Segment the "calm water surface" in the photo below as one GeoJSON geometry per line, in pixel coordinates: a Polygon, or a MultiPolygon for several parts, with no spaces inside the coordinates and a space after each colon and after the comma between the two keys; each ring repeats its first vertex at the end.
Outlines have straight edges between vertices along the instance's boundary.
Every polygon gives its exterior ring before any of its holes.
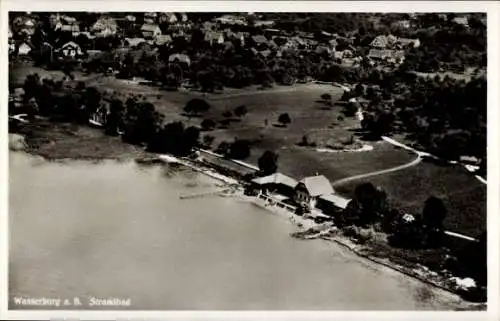
{"type": "Polygon", "coordinates": [[[320,309],[324,310],[397,309],[452,309],[458,305],[456,297],[436,290],[388,269],[368,263],[334,244],[320,240],[302,241],[289,236],[295,229],[289,222],[251,204],[231,198],[207,197],[180,201],[180,195],[218,189],[209,178],[193,172],[165,167],[142,167],[133,163],[68,161],[63,163],[49,162],[18,152],[10,152],[10,249],[9,280],[10,296],[71,298],[78,297],[84,302],[91,297],[131,298],[132,309],[244,309],[297,310],[320,309]]]}

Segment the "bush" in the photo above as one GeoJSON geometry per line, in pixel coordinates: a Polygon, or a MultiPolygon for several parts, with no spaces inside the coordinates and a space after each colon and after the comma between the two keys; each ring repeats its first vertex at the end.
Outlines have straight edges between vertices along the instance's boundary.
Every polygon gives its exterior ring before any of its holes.
{"type": "Polygon", "coordinates": [[[280,122],[285,128],[290,122],[291,124],[291,119],[288,113],[282,113],[278,118],[278,122],[280,122]]]}
{"type": "Polygon", "coordinates": [[[205,119],[201,122],[201,126],[202,130],[207,131],[213,130],[215,128],[216,124],[216,122],[211,119],[205,119]]]}

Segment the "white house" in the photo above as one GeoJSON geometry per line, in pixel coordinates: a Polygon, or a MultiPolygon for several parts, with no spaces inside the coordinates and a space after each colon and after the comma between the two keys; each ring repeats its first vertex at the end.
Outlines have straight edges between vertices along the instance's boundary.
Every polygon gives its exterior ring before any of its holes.
{"type": "Polygon", "coordinates": [[[295,202],[306,206],[311,209],[315,207],[319,197],[325,195],[333,194],[334,192],[333,188],[328,179],[323,175],[317,175],[304,178],[299,182],[295,188],[295,193],[294,198],[295,202]]]}
{"type": "Polygon", "coordinates": [[[145,24],[141,27],[141,31],[145,39],[153,39],[160,35],[161,35],[161,30],[158,25],[154,24],[145,24]]]}
{"type": "Polygon", "coordinates": [[[29,45],[24,42],[23,43],[19,45],[18,50],[18,55],[23,56],[28,55],[32,49],[29,45]]]}
{"type": "Polygon", "coordinates": [[[69,58],[77,58],[83,55],[83,51],[79,45],[72,41],[70,41],[62,46],[59,50],[59,51],[64,57],[69,58]]]}

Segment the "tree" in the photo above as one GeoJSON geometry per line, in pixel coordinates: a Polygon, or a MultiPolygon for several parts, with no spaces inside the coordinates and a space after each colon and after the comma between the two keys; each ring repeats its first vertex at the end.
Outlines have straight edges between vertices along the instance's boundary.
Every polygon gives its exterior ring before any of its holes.
{"type": "Polygon", "coordinates": [[[258,161],[258,165],[261,173],[265,176],[270,175],[276,172],[277,170],[277,166],[278,156],[277,154],[273,152],[268,150],[269,151],[265,151],[258,161]]]}
{"type": "Polygon", "coordinates": [[[234,111],[234,115],[240,118],[245,116],[246,115],[248,111],[246,106],[245,105],[241,105],[241,106],[236,107],[234,111]]]}
{"type": "Polygon", "coordinates": [[[443,233],[444,229],[443,224],[445,218],[447,214],[447,210],[445,206],[443,201],[439,198],[432,196],[426,200],[423,211],[423,224],[427,232],[430,234],[429,237],[436,237],[443,233]]]}
{"type": "Polygon", "coordinates": [[[290,123],[291,123],[291,119],[288,113],[282,113],[278,118],[278,122],[280,122],[284,128],[285,127],[290,123]]]}
{"type": "Polygon", "coordinates": [[[203,144],[205,148],[210,148],[215,139],[215,137],[210,135],[204,135],[203,138],[203,144]]]}
{"type": "Polygon", "coordinates": [[[371,224],[375,222],[384,215],[387,210],[387,196],[385,192],[376,188],[372,183],[367,182],[357,185],[354,192],[355,197],[354,198],[358,205],[359,217],[359,223],[362,225],[367,225],[371,224]]]}
{"type": "Polygon", "coordinates": [[[226,155],[230,158],[242,160],[248,158],[250,155],[251,142],[249,140],[243,139],[236,139],[229,147],[229,149],[226,155]]]}
{"type": "Polygon", "coordinates": [[[228,111],[223,112],[222,115],[224,117],[227,119],[230,119],[232,116],[232,112],[228,110],[228,111]]]}
{"type": "Polygon", "coordinates": [[[105,128],[105,132],[107,135],[114,136],[118,135],[119,128],[123,125],[123,117],[124,109],[123,102],[118,99],[114,99],[110,104],[110,111],[106,119],[105,128]]]}
{"type": "Polygon", "coordinates": [[[325,104],[330,105],[332,104],[332,98],[331,94],[325,93],[321,95],[321,99],[323,100],[325,104]]]}
{"type": "Polygon", "coordinates": [[[216,124],[216,122],[211,119],[205,119],[201,122],[201,126],[202,130],[207,131],[213,130],[215,128],[216,124]]]}
{"type": "Polygon", "coordinates": [[[344,115],[347,117],[351,117],[355,116],[357,111],[358,111],[360,106],[358,101],[349,101],[345,106],[343,110],[344,115]]]}
{"type": "Polygon", "coordinates": [[[199,113],[208,111],[210,108],[210,106],[205,100],[197,98],[194,98],[187,102],[187,103],[183,110],[189,115],[198,115],[199,113]]]}

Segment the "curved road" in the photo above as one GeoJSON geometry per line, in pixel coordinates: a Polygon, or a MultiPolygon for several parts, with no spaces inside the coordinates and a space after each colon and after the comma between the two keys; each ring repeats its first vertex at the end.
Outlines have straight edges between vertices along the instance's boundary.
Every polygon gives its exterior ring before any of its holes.
{"type": "Polygon", "coordinates": [[[408,168],[414,166],[418,164],[422,161],[422,158],[419,154],[414,160],[408,163],[391,168],[363,174],[352,176],[338,180],[332,183],[332,186],[337,186],[351,181],[373,176],[389,173],[397,171],[408,168]]]}

